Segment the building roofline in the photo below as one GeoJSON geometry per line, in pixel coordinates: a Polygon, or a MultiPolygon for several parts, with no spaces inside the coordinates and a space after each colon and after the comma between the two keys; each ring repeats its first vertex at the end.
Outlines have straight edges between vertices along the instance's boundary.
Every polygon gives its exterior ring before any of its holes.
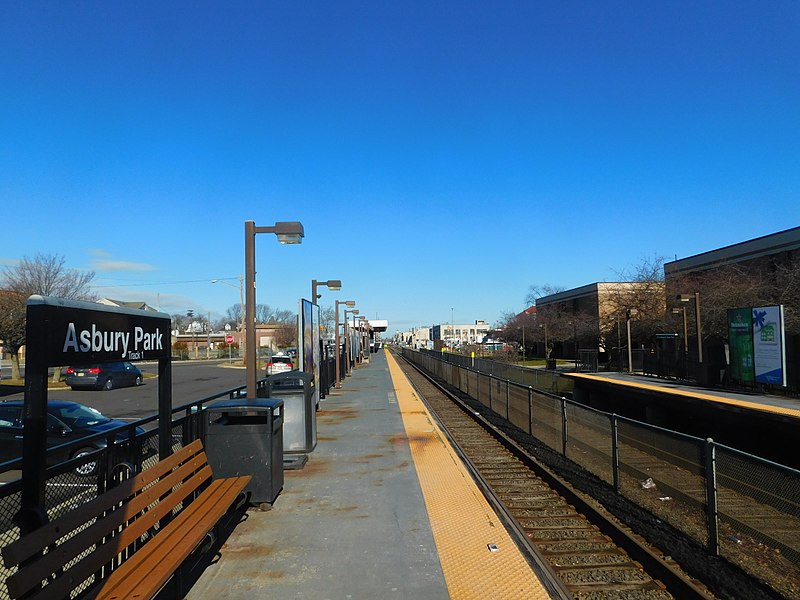
{"type": "Polygon", "coordinates": [[[704,270],[714,266],[741,262],[775,254],[785,251],[800,249],[800,226],[749,240],[673,261],[665,262],[664,267],[665,275],[688,271],[704,270]]]}

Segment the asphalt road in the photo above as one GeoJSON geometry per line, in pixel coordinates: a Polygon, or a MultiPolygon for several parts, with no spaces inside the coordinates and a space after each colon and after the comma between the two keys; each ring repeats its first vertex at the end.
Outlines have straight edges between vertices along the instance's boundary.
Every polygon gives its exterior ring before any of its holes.
{"type": "MultiPolygon", "coordinates": [[[[127,420],[135,420],[156,414],[158,409],[158,377],[147,377],[147,374],[157,375],[157,363],[138,363],[137,365],[145,374],[144,384],[140,386],[119,388],[108,391],[58,389],[48,391],[48,400],[58,399],[78,402],[95,408],[109,417],[127,420]]],[[[177,361],[172,363],[172,406],[178,406],[197,400],[246,384],[244,368],[231,366],[228,361],[219,361],[177,361]]],[[[23,399],[22,392],[3,397],[2,400],[23,399]]]]}

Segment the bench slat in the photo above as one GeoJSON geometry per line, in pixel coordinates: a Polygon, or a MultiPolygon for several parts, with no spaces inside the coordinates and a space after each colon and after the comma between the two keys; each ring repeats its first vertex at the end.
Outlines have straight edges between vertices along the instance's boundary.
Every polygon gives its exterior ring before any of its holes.
{"type": "Polygon", "coordinates": [[[68,533],[83,525],[87,520],[86,515],[99,515],[111,509],[138,491],[160,478],[183,462],[202,452],[202,442],[196,440],[150,468],[82,505],[80,510],[71,510],[61,516],[3,548],[2,554],[6,567],[19,564],[23,561],[35,555],[68,533]]]}
{"type": "Polygon", "coordinates": [[[156,594],[188,556],[200,545],[206,535],[227,512],[249,483],[251,476],[219,480],[220,484],[197,499],[150,542],[144,552],[138,552],[115,571],[91,597],[100,600],[120,600],[124,598],[149,598],[156,594]]]}

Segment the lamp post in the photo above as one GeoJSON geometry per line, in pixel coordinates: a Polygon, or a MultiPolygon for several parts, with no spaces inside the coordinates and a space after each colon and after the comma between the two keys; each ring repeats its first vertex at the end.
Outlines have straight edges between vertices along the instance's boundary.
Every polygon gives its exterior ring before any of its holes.
{"type": "Polygon", "coordinates": [[[632,359],[631,327],[630,323],[633,317],[634,317],[638,314],[638,310],[634,308],[626,310],[627,345],[628,351],[628,373],[633,374],[632,359]]]}
{"type": "Polygon", "coordinates": [[[453,318],[454,313],[454,309],[455,308],[451,307],[451,337],[453,340],[453,350],[455,347],[455,339],[454,320],[454,316],[453,318]]]}
{"type": "Polygon", "coordinates": [[[352,315],[356,315],[360,313],[359,309],[349,310],[345,309],[344,312],[345,340],[346,359],[345,372],[346,377],[350,375],[351,367],[351,351],[352,351],[350,343],[350,330],[349,321],[347,316],[348,312],[352,315]]]}
{"type": "Polygon", "coordinates": [[[256,398],[257,360],[257,353],[255,318],[255,304],[256,300],[255,287],[255,235],[261,233],[274,233],[281,244],[300,244],[304,235],[304,230],[301,222],[276,222],[274,226],[257,227],[254,221],[249,220],[244,222],[245,228],[245,275],[246,293],[245,306],[246,348],[249,350],[246,355],[246,392],[248,398],[256,398]]]}
{"type": "Polygon", "coordinates": [[[339,306],[343,305],[351,307],[355,306],[355,300],[342,301],[336,300],[335,303],[335,369],[336,373],[335,382],[335,388],[337,389],[341,388],[340,375],[340,350],[339,348],[340,344],[339,321],[339,306]]]}
{"type": "Polygon", "coordinates": [[[544,351],[545,357],[547,360],[548,356],[548,352],[547,350],[548,346],[547,325],[546,323],[543,324],[538,327],[543,328],[544,338],[544,351]]]}
{"type": "MultiPolygon", "coordinates": [[[[239,332],[239,342],[242,347],[242,353],[243,359],[246,363],[246,344],[242,343],[241,336],[245,326],[245,309],[244,300],[243,281],[243,277],[240,273],[239,280],[239,285],[238,287],[240,295],[240,300],[239,323],[236,325],[239,332]]],[[[213,279],[210,283],[221,283],[229,286],[235,289],[237,287],[225,280],[217,279],[213,279]]]]}
{"type": "Polygon", "coordinates": [[[579,356],[578,348],[577,329],[575,320],[568,323],[571,324],[573,328],[574,355],[575,363],[575,371],[578,371],[578,354],[579,356]]]}
{"type": "Polygon", "coordinates": [[[525,346],[525,327],[524,325],[521,327],[522,331],[522,361],[523,365],[522,366],[524,367],[526,351],[525,346]]]}
{"type": "Polygon", "coordinates": [[[312,280],[312,292],[311,299],[312,303],[316,304],[317,299],[322,296],[317,294],[317,286],[326,286],[329,290],[333,291],[337,291],[341,290],[342,285],[340,280],[334,280],[322,281],[312,280]]]}
{"type": "MultiPolygon", "coordinates": [[[[701,325],[700,306],[700,296],[699,292],[694,292],[695,308],[695,313],[697,332],[698,364],[703,365],[702,327],[701,325]]],[[[687,303],[693,298],[689,295],[681,294],[677,296],[677,300],[683,303],[687,303]]],[[[684,318],[684,324],[685,322],[685,316],[684,318]]]]}

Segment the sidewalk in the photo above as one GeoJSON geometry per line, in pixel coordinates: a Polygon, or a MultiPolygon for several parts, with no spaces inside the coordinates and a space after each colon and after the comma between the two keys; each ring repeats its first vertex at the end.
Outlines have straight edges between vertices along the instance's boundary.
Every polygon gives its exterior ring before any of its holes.
{"type": "Polygon", "coordinates": [[[208,567],[186,598],[193,600],[216,598],[252,600],[259,597],[326,599],[412,598],[441,599],[450,598],[436,552],[423,498],[403,428],[384,353],[377,353],[366,367],[357,368],[343,383],[343,389],[332,391],[321,403],[317,414],[318,445],[302,470],[285,470],[284,488],[269,512],[248,511],[248,519],[238,525],[222,550],[222,559],[208,567]]]}

